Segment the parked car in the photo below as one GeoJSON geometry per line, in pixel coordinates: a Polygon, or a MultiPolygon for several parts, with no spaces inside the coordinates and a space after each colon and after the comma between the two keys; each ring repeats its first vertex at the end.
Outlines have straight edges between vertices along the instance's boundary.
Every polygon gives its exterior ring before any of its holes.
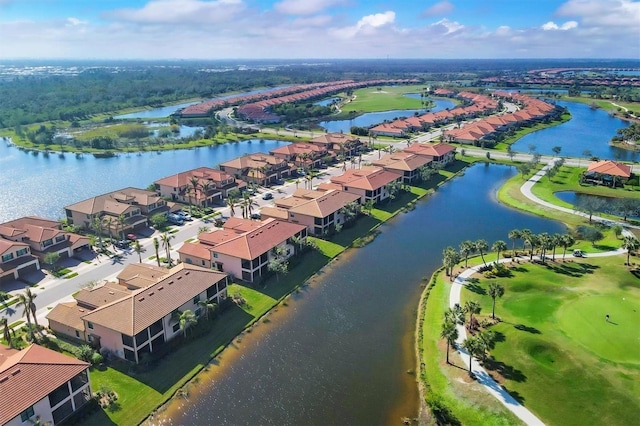
{"type": "Polygon", "coordinates": [[[273,199],[273,194],[268,192],[262,195],[262,199],[265,200],[269,200],[273,199]]]}
{"type": "Polygon", "coordinates": [[[581,250],[577,249],[573,251],[573,256],[576,257],[583,257],[585,256],[583,252],[581,250]]]}
{"type": "Polygon", "coordinates": [[[115,242],[114,243],[114,244],[117,248],[124,249],[129,247],[130,243],[130,241],[126,240],[119,240],[115,242]]]}
{"type": "Polygon", "coordinates": [[[168,222],[175,225],[183,225],[184,223],[184,221],[182,217],[176,214],[168,214],[167,217],[168,222]]]}
{"type": "Polygon", "coordinates": [[[175,213],[183,219],[183,221],[191,221],[193,220],[190,214],[187,213],[181,210],[175,213]]]}
{"type": "Polygon", "coordinates": [[[260,213],[252,213],[251,215],[251,219],[253,219],[257,220],[261,219],[261,217],[260,213]]]}
{"type": "Polygon", "coordinates": [[[131,233],[130,233],[126,235],[126,238],[131,241],[137,241],[138,239],[138,238],[135,234],[131,233]]]}

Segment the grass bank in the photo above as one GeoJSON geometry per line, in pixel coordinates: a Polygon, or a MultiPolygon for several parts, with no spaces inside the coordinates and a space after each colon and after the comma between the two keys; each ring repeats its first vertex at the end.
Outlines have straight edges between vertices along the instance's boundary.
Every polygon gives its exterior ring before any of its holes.
{"type": "Polygon", "coordinates": [[[626,255],[601,258],[590,258],[564,262],[521,263],[512,269],[512,276],[488,280],[479,275],[477,280],[463,290],[461,301],[475,300],[480,303],[482,310],[479,320],[491,316],[492,300],[487,291],[489,282],[499,282],[505,289],[504,296],[496,301],[496,314],[503,320],[490,328],[496,333],[498,342],[491,354],[494,359],[485,362],[485,368],[514,396],[548,424],[591,424],[595,421],[600,424],[622,425],[635,424],[640,414],[640,342],[637,337],[640,324],[640,283],[637,266],[625,267],[626,255]],[[610,315],[610,321],[605,320],[606,313],[610,315]]]}
{"type": "Polygon", "coordinates": [[[459,173],[468,163],[458,162],[448,170],[442,170],[427,183],[421,186],[413,186],[389,202],[383,202],[368,215],[364,215],[351,226],[344,228],[328,241],[312,238],[318,245],[318,249],[291,260],[291,269],[287,275],[270,279],[267,286],[253,286],[236,283],[230,286],[229,294],[238,293],[247,303],[232,306],[211,323],[205,324],[207,329],[199,333],[197,338],[188,339],[168,355],[155,362],[149,368],[140,368],[124,362],[117,362],[103,369],[93,369],[91,373],[92,387],[97,390],[105,386],[119,394],[118,403],[109,408],[95,412],[86,422],[93,424],[104,424],[133,425],[141,422],[191,382],[233,339],[251,326],[276,306],[286,303],[286,298],[326,265],[353,245],[355,241],[376,231],[380,224],[398,214],[409,209],[416,201],[432,192],[433,188],[459,173]]]}

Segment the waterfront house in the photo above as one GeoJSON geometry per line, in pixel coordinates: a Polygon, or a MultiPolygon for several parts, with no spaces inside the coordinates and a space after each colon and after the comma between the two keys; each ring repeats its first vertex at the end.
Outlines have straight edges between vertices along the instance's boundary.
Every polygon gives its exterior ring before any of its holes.
{"type": "Polygon", "coordinates": [[[352,156],[357,155],[362,145],[361,140],[353,135],[340,133],[326,133],[311,139],[308,143],[324,147],[327,150],[334,155],[352,156]]]}
{"type": "Polygon", "coordinates": [[[415,143],[403,150],[404,152],[431,157],[432,161],[431,166],[444,167],[455,160],[456,147],[445,143],[438,143],[434,144],[430,143],[415,143]]]}
{"type": "Polygon", "coordinates": [[[0,345],[0,425],[17,426],[41,424],[55,425],[60,424],[88,402],[92,396],[89,375],[90,364],[32,343],[28,348],[17,350],[0,345]]]}
{"type": "Polygon", "coordinates": [[[402,175],[385,170],[380,167],[365,166],[360,169],[351,169],[347,170],[341,175],[332,177],[329,185],[319,185],[319,189],[330,188],[334,188],[337,184],[342,191],[349,192],[360,196],[364,204],[370,200],[376,203],[389,197],[389,185],[395,182],[402,182],[402,175]]]}
{"type": "Polygon", "coordinates": [[[0,237],[0,285],[14,281],[19,279],[29,272],[39,270],[40,266],[38,258],[31,253],[29,245],[25,243],[2,239],[0,237]]]}
{"type": "Polygon", "coordinates": [[[150,217],[156,214],[164,214],[180,208],[174,203],[165,201],[155,192],[131,187],[123,189],[87,199],[65,207],[66,216],[68,223],[90,230],[92,221],[97,217],[108,226],[107,231],[112,234],[131,232],[146,227],[150,217]],[[120,224],[119,217],[124,218],[124,223],[120,224]]]}
{"type": "Polygon", "coordinates": [[[226,222],[221,229],[200,233],[197,242],[188,242],[178,249],[181,261],[187,264],[193,264],[226,272],[237,278],[247,282],[256,282],[268,273],[268,261],[273,258],[273,252],[276,247],[282,248],[288,257],[294,254],[296,249],[293,238],[304,240],[307,235],[307,226],[270,218],[263,221],[250,220],[231,217],[226,222]]]}
{"type": "Polygon", "coordinates": [[[631,166],[618,162],[607,160],[603,160],[601,161],[595,161],[590,163],[586,172],[585,171],[581,179],[585,182],[615,187],[620,185],[621,186],[628,181],[631,176],[631,166]]]}
{"type": "Polygon", "coordinates": [[[419,179],[419,172],[421,168],[426,166],[432,162],[432,157],[430,156],[401,151],[382,156],[380,159],[371,161],[371,165],[381,167],[388,171],[401,175],[403,182],[409,184],[419,179]]]}
{"type": "Polygon", "coordinates": [[[203,207],[208,206],[221,202],[223,198],[226,198],[229,191],[236,190],[240,190],[246,187],[246,183],[242,181],[238,181],[231,175],[223,171],[205,167],[201,167],[195,169],[183,172],[159,179],[154,182],[156,188],[160,196],[183,203],[192,203],[203,207]]]}
{"type": "Polygon", "coordinates": [[[272,155],[259,153],[245,155],[222,163],[219,166],[221,170],[235,177],[235,178],[265,186],[283,179],[290,177],[291,173],[296,167],[285,160],[272,155]]]}
{"type": "Polygon", "coordinates": [[[289,162],[293,163],[296,167],[305,169],[312,168],[318,168],[326,157],[333,159],[334,156],[329,154],[326,146],[303,143],[294,143],[282,146],[270,151],[270,154],[289,162]]]}
{"type": "Polygon", "coordinates": [[[203,309],[198,303],[205,300],[218,303],[227,297],[228,277],[225,273],[182,263],[168,270],[141,264],[127,266],[119,278],[119,284],[106,284],[96,289],[88,289],[77,294],[75,302],[58,305],[47,314],[50,328],[55,332],[90,342],[94,347],[106,350],[121,358],[138,363],[143,355],[152,353],[159,350],[170,340],[180,333],[179,313],[189,309],[198,317],[204,315],[203,309]]]}
{"type": "Polygon", "coordinates": [[[344,208],[353,203],[360,205],[362,196],[338,190],[331,190],[325,191],[298,189],[291,196],[275,200],[275,207],[263,207],[260,211],[262,219],[269,218],[284,220],[293,223],[305,225],[309,233],[315,235],[322,235],[339,225],[344,225],[345,219],[344,208]]]}
{"type": "Polygon", "coordinates": [[[406,127],[401,124],[397,126],[393,123],[382,123],[373,127],[369,131],[372,136],[387,136],[396,138],[400,138],[406,136],[405,129],[406,127]]]}

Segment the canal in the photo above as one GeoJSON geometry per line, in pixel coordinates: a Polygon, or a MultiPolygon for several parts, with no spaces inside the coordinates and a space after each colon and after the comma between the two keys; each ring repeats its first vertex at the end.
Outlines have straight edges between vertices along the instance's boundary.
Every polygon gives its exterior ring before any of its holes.
{"type": "Polygon", "coordinates": [[[498,239],[507,240],[507,233],[514,228],[528,228],[535,232],[564,233],[563,225],[510,209],[498,203],[495,198],[496,189],[508,178],[516,173],[515,169],[497,165],[475,165],[463,175],[449,182],[407,214],[402,214],[382,227],[382,233],[371,244],[343,255],[342,259],[318,275],[303,292],[294,294],[290,303],[271,316],[271,321],[260,325],[217,359],[190,390],[188,399],[175,399],[153,423],[179,425],[205,424],[228,425],[297,425],[301,424],[350,425],[398,424],[401,417],[417,417],[419,398],[415,380],[414,333],[416,311],[421,290],[419,284],[421,277],[428,276],[441,265],[443,248],[450,245],[457,248],[463,240],[484,238],[491,244],[498,239]]]}

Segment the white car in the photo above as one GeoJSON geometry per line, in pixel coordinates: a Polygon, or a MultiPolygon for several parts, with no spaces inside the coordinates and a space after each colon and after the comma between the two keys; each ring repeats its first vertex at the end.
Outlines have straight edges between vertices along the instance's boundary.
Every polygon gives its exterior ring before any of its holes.
{"type": "Polygon", "coordinates": [[[191,221],[193,220],[191,216],[187,213],[183,211],[179,211],[175,213],[184,221],[191,221]]]}

